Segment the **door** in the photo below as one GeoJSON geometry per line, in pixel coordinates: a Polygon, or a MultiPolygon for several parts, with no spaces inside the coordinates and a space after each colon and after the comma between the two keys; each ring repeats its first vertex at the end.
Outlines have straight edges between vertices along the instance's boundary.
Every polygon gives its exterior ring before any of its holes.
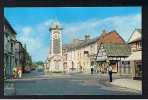
{"type": "Polygon", "coordinates": [[[59,71],[59,61],[56,60],[55,63],[55,70],[58,71],[59,71]]]}
{"type": "Polygon", "coordinates": [[[113,72],[117,73],[118,69],[117,68],[117,61],[111,61],[112,71],[113,72]]]}

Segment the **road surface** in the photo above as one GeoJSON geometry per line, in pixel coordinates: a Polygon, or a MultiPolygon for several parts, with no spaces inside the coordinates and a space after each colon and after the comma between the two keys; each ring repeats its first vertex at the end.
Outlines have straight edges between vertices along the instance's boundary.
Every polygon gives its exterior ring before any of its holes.
{"type": "MultiPolygon", "coordinates": [[[[140,91],[138,91],[126,88],[123,88],[111,85],[107,80],[107,77],[102,76],[98,76],[96,73],[95,75],[85,74],[76,73],[70,74],[65,74],[67,75],[57,73],[45,75],[43,72],[39,72],[35,70],[34,72],[24,74],[22,79],[18,79],[14,81],[15,85],[15,91],[11,94],[14,95],[139,95],[140,93],[140,91]]],[[[7,95],[7,92],[5,92],[5,95],[7,95]]]]}

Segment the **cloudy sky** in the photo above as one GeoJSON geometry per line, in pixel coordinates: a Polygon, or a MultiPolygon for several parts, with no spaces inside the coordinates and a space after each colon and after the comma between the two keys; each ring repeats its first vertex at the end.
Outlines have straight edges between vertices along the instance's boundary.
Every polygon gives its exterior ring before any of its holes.
{"type": "Polygon", "coordinates": [[[17,33],[17,40],[21,41],[22,43],[27,45],[28,52],[29,52],[32,57],[33,61],[37,61],[40,60],[44,61],[47,57],[50,45],[50,35],[49,28],[52,22],[57,21],[59,21],[63,28],[63,33],[62,31],[63,38],[63,42],[67,44],[67,43],[71,42],[71,40],[75,38],[79,38],[83,39],[85,34],[90,34],[92,39],[93,38],[100,35],[102,31],[103,30],[110,31],[115,30],[127,41],[134,30],[136,28],[141,28],[141,7],[25,7],[20,7],[22,8],[17,7],[13,8],[9,7],[10,8],[4,8],[4,14],[7,19],[17,33]]]}

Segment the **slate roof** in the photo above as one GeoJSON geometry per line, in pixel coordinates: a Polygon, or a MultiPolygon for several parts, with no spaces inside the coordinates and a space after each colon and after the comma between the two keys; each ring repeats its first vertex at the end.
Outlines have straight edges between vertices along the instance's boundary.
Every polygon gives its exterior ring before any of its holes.
{"type": "Polygon", "coordinates": [[[81,47],[91,44],[95,43],[98,39],[100,37],[95,37],[97,38],[90,39],[83,42],[79,44],[78,48],[81,47]]]}
{"type": "Polygon", "coordinates": [[[11,32],[12,30],[12,34],[17,34],[8,21],[4,16],[4,24],[6,25],[6,29],[8,27],[11,32]]]}
{"type": "Polygon", "coordinates": [[[87,40],[82,40],[78,43],[73,43],[64,45],[63,47],[67,49],[68,51],[81,48],[83,47],[94,43],[98,41],[96,40],[98,40],[103,37],[112,33],[114,32],[118,33],[116,31],[112,31],[110,32],[105,32],[100,35],[100,36],[87,40]]]}
{"type": "Polygon", "coordinates": [[[113,44],[109,43],[105,43],[107,44],[103,44],[103,48],[104,48],[107,55],[107,56],[116,57],[126,57],[130,55],[130,49],[128,45],[126,44],[115,44],[111,43],[113,44]]]}
{"type": "Polygon", "coordinates": [[[97,37],[92,39],[86,40],[82,40],[77,43],[73,42],[75,43],[65,44],[63,45],[63,49],[65,49],[65,48],[69,50],[67,51],[77,49],[85,46],[96,42],[99,38],[100,37],[97,37]]]}

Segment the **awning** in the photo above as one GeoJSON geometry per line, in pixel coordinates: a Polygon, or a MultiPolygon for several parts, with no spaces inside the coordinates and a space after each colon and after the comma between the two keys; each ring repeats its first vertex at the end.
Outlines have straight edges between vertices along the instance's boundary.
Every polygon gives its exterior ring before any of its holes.
{"type": "Polygon", "coordinates": [[[142,51],[138,51],[136,52],[132,52],[130,56],[124,59],[123,61],[129,61],[138,60],[142,60],[142,51]]]}

